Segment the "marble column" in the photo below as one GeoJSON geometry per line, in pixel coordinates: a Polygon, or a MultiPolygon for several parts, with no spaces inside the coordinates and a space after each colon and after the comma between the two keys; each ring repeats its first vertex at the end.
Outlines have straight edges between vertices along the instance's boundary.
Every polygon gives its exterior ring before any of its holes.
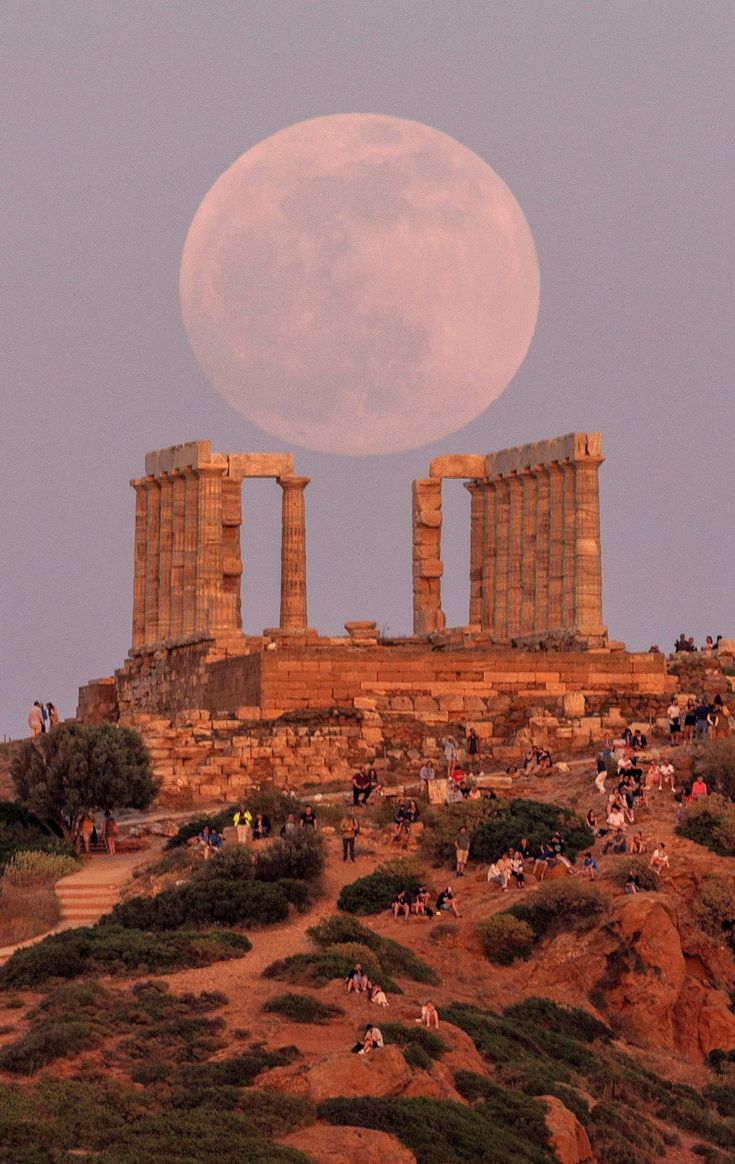
{"type": "Polygon", "coordinates": [[[443,573],[443,564],[441,560],[441,531],[442,519],[441,478],[427,478],[414,480],[412,517],[413,529],[413,627],[415,635],[424,636],[445,628],[445,618],[441,606],[441,577],[443,573]]]}
{"type": "Polygon", "coordinates": [[[507,477],[499,477],[495,483],[495,539],[496,545],[494,591],[495,595],[493,636],[500,641],[507,641],[509,637],[508,628],[508,580],[510,485],[507,477]]]}
{"type": "Polygon", "coordinates": [[[142,646],[145,642],[145,602],[147,543],[147,517],[148,485],[146,479],[137,479],[130,482],[135,491],[135,524],[132,641],[133,648],[142,646]]]}
{"type": "Polygon", "coordinates": [[[158,635],[159,640],[170,638],[171,630],[173,528],[173,480],[169,473],[164,472],[159,475],[160,495],[159,541],[159,591],[158,608],[159,612],[158,635]]]}
{"type": "Polygon", "coordinates": [[[538,465],[535,470],[536,496],[536,518],[535,545],[531,547],[535,562],[534,632],[544,634],[550,629],[549,612],[549,604],[550,572],[549,567],[551,518],[550,507],[550,478],[549,467],[545,465],[538,465]]]}
{"type": "Polygon", "coordinates": [[[563,540],[562,570],[563,574],[561,624],[565,632],[573,634],[576,624],[575,598],[576,551],[576,515],[575,488],[576,466],[574,462],[567,461],[562,463],[563,507],[563,540]]]}
{"type": "Polygon", "coordinates": [[[562,600],[564,557],[564,503],[562,466],[557,462],[552,462],[546,465],[549,482],[549,521],[548,608],[547,629],[554,632],[560,631],[563,625],[562,617],[562,600]]]}
{"type": "Polygon", "coordinates": [[[470,579],[469,624],[479,626],[482,619],[482,577],[484,534],[485,500],[481,482],[476,480],[463,484],[470,496],[470,579]]]}
{"type": "Polygon", "coordinates": [[[588,456],[576,461],[574,477],[576,525],[575,558],[575,628],[581,637],[592,636],[603,636],[607,633],[602,620],[602,594],[600,534],[599,491],[598,470],[603,458],[599,456],[588,456]]]}
{"type": "Polygon", "coordinates": [[[222,559],[222,482],[224,470],[223,465],[205,463],[199,465],[195,471],[198,479],[197,514],[195,631],[213,633],[220,629],[220,604],[216,601],[222,593],[223,572],[222,559]]]}
{"type": "Polygon", "coordinates": [[[230,596],[233,604],[233,615],[234,625],[238,630],[242,627],[241,604],[241,581],[243,570],[241,551],[242,499],[242,482],[240,478],[225,476],[222,483],[223,559],[223,585],[224,593],[230,596]]]}
{"type": "Polygon", "coordinates": [[[186,492],[186,479],[179,469],[174,469],[171,475],[173,497],[172,528],[171,587],[169,634],[174,639],[180,637],[183,633],[184,573],[184,547],[186,492]]]}
{"type": "Polygon", "coordinates": [[[304,491],[311,478],[307,477],[280,477],[278,482],[282,489],[281,595],[280,616],[280,629],[290,631],[306,630],[307,624],[305,505],[304,491]]]}
{"type": "Polygon", "coordinates": [[[497,534],[496,529],[496,484],[492,480],[480,483],[480,492],[483,499],[484,512],[483,517],[483,538],[481,572],[481,612],[480,621],[483,630],[495,637],[495,579],[497,534]]]}
{"type": "Polygon", "coordinates": [[[518,473],[514,472],[508,477],[509,497],[509,536],[507,574],[507,633],[510,638],[517,636],[521,629],[521,564],[523,549],[522,503],[523,481],[518,473]]]}
{"type": "Polygon", "coordinates": [[[149,475],[146,479],[147,494],[146,527],[145,599],[144,641],[148,646],[153,644],[159,640],[159,542],[160,520],[160,480],[149,475]]]}
{"type": "Polygon", "coordinates": [[[182,622],[181,633],[185,636],[192,634],[196,627],[197,558],[199,478],[193,468],[187,466],[183,471],[185,486],[183,539],[183,553],[182,622]]]}
{"type": "Polygon", "coordinates": [[[537,500],[536,489],[536,474],[531,468],[525,468],[521,474],[522,496],[521,600],[520,619],[520,633],[524,636],[530,635],[535,631],[536,571],[537,500]]]}

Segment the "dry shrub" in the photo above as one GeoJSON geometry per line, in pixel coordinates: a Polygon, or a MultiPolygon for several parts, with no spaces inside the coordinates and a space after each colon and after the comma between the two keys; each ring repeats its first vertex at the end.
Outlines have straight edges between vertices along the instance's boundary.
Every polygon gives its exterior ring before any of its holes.
{"type": "Polygon", "coordinates": [[[3,877],[0,881],[0,946],[14,945],[52,929],[58,923],[60,916],[60,904],[53,890],[53,884],[37,881],[24,884],[14,884],[3,877]]]}

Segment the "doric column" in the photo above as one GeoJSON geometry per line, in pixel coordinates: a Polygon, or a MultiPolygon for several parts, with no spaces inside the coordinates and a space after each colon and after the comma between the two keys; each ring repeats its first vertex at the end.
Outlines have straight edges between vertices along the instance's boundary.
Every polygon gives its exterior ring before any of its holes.
{"type": "Polygon", "coordinates": [[[548,629],[556,633],[563,627],[562,614],[562,600],[564,557],[563,549],[564,537],[564,510],[563,477],[561,465],[557,461],[546,465],[549,482],[549,564],[548,568],[549,586],[548,629]]]}
{"type": "Polygon", "coordinates": [[[441,560],[441,477],[414,480],[412,517],[413,529],[413,624],[414,634],[423,636],[445,628],[445,620],[441,605],[441,578],[443,571],[443,564],[441,560]]]}
{"type": "Polygon", "coordinates": [[[496,546],[494,587],[495,599],[495,610],[493,634],[500,642],[509,639],[507,614],[508,608],[508,572],[509,550],[509,482],[507,477],[499,477],[495,483],[495,542],[496,546]]]}
{"type": "Polygon", "coordinates": [[[145,599],[147,544],[147,512],[148,490],[147,480],[143,478],[129,482],[135,491],[135,524],[132,641],[133,647],[141,647],[145,641],[145,599]]]}
{"type": "Polygon", "coordinates": [[[495,579],[496,557],[496,483],[485,481],[480,484],[480,493],[482,497],[484,509],[483,520],[483,538],[481,572],[481,613],[480,620],[482,629],[496,636],[495,617],[495,579]]]}
{"type": "Polygon", "coordinates": [[[549,585],[550,579],[549,564],[551,519],[550,510],[550,475],[548,466],[540,465],[535,469],[536,493],[536,522],[535,545],[531,549],[535,557],[535,566],[534,633],[541,634],[547,633],[551,626],[549,616],[549,585]]]}
{"type": "Polygon", "coordinates": [[[171,476],[173,497],[172,506],[172,548],[171,571],[171,588],[169,632],[170,637],[178,639],[183,633],[184,577],[184,549],[186,494],[186,479],[179,469],[173,469],[171,476]]]}
{"type": "Polygon", "coordinates": [[[182,635],[189,635],[195,630],[196,624],[197,558],[198,504],[199,479],[194,469],[187,466],[183,471],[185,486],[183,544],[183,562],[182,635]]]}
{"type": "Polygon", "coordinates": [[[280,477],[278,482],[282,489],[281,593],[280,626],[281,630],[305,630],[307,626],[305,509],[304,491],[311,478],[306,477],[280,477]]]}
{"type": "Polygon", "coordinates": [[[533,633],[535,628],[536,568],[537,507],[536,488],[536,473],[532,468],[525,468],[521,474],[522,498],[522,532],[520,633],[525,636],[533,633]]]}
{"type": "Polygon", "coordinates": [[[562,628],[571,634],[575,629],[576,549],[576,519],[575,486],[576,467],[574,462],[566,461],[562,463],[563,505],[563,558],[562,575],[563,579],[562,590],[562,628]]]}
{"type": "Polygon", "coordinates": [[[602,621],[602,592],[598,469],[603,460],[601,456],[590,455],[577,460],[574,474],[576,525],[575,560],[575,630],[582,636],[603,636],[607,633],[602,621]]]}
{"type": "Polygon", "coordinates": [[[146,479],[148,496],[146,514],[146,546],[144,643],[151,645],[158,641],[159,609],[159,542],[160,520],[160,480],[150,475],[146,479]]]}
{"type": "Polygon", "coordinates": [[[465,482],[464,486],[470,495],[470,579],[469,624],[480,626],[482,617],[482,581],[485,505],[485,500],[481,481],[465,482]]]}
{"type": "Polygon", "coordinates": [[[160,485],[159,552],[159,592],[158,607],[159,611],[158,640],[164,640],[171,635],[171,608],[172,588],[171,584],[173,541],[173,481],[169,473],[161,473],[158,478],[160,485]]]}
{"type": "Polygon", "coordinates": [[[198,478],[196,559],[196,599],[195,630],[199,632],[219,630],[219,605],[216,600],[222,593],[223,570],[222,565],[222,482],[225,465],[213,463],[199,464],[195,471],[198,478]]]}
{"type": "Polygon", "coordinates": [[[243,570],[241,551],[242,495],[242,482],[240,478],[225,476],[222,483],[223,559],[223,585],[224,593],[230,596],[234,605],[234,623],[237,628],[242,628],[241,605],[241,578],[243,570]]]}
{"type": "Polygon", "coordinates": [[[520,475],[514,472],[509,477],[509,537],[507,579],[507,634],[512,638],[518,635],[521,629],[521,562],[523,549],[522,502],[523,483],[520,475]]]}

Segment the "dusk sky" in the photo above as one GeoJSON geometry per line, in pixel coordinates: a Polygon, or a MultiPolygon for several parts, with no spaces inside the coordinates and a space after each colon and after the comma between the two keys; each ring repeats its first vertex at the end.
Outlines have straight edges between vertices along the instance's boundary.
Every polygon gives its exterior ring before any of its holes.
{"type": "MultiPolygon", "coordinates": [[[[298,472],[313,477],[307,493],[309,625],[337,634],[347,619],[372,618],[396,634],[411,631],[411,481],[441,452],[487,452],[576,430],[601,430],[606,461],[601,473],[604,614],[611,635],[636,648],[671,645],[677,633],[735,635],[733,517],[733,236],[735,173],[735,10],[731,0],[615,1],[376,0],[152,3],[148,0],[4,0],[0,17],[3,136],[3,402],[0,734],[20,736],[32,700],[55,701],[63,717],[74,713],[78,686],[121,665],[130,643],[134,495],[128,480],[142,474],[146,450],[206,437],[221,451],[293,450],[298,472]],[[191,352],[181,319],[177,283],[184,239],[199,204],[217,178],[246,150],[280,129],[312,117],[349,112],[386,114],[435,126],[487,161],[510,188],[528,220],[538,253],[541,283],[539,322],[527,356],[505,393],[477,420],[435,444],[396,455],[360,458],[316,453],[280,442],[241,418],[210,386],[191,352]]],[[[244,487],[243,611],[248,632],[278,624],[281,490],[263,480],[244,487]]],[[[459,481],[445,485],[443,605],[450,625],[467,623],[469,498],[459,481]]]]}

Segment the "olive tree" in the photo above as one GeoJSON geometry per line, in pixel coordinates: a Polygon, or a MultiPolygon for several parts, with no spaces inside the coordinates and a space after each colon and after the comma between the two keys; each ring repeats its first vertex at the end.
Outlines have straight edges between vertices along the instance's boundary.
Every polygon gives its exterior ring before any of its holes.
{"type": "Polygon", "coordinates": [[[84,813],[96,810],[131,808],[142,810],[149,807],[158,790],[144,742],[135,730],[110,725],[90,726],[72,723],[59,726],[49,733],[23,744],[12,760],[11,773],[19,803],[49,825],[57,825],[67,840],[73,841],[84,813]]]}

